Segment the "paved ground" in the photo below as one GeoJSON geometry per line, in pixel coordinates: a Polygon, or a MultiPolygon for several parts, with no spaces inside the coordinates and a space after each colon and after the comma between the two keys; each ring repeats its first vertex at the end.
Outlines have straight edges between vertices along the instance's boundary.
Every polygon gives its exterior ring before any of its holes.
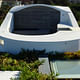
{"type": "Polygon", "coordinates": [[[0,71],[0,80],[10,80],[10,78],[15,78],[19,76],[19,71],[0,71]]]}
{"type": "Polygon", "coordinates": [[[76,61],[72,60],[74,61],[68,60],[69,61],[63,60],[61,61],[59,60],[55,61],[53,61],[53,67],[55,72],[59,74],[57,77],[60,78],[79,78],[80,80],[80,60],[74,60],[76,61]]]}

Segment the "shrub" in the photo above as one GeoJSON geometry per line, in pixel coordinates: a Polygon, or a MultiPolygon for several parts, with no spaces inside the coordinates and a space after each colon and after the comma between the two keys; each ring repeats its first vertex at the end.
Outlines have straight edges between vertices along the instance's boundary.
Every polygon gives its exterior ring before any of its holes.
{"type": "Polygon", "coordinates": [[[80,58],[80,51],[75,51],[77,52],[66,52],[62,53],[58,52],[55,54],[49,54],[49,59],[51,60],[55,59],[56,60],[79,60],[80,58]]]}
{"type": "Polygon", "coordinates": [[[56,5],[67,6],[71,5],[70,4],[69,0],[63,0],[65,1],[61,0],[52,0],[56,5]]]}
{"type": "Polygon", "coordinates": [[[11,7],[7,5],[3,6],[0,8],[0,24],[1,24],[5,17],[11,7]]]}
{"type": "Polygon", "coordinates": [[[71,5],[70,6],[70,7],[74,14],[80,26],[80,4],[73,4],[71,5]]]}
{"type": "Polygon", "coordinates": [[[51,80],[55,78],[51,75],[42,74],[38,72],[38,68],[43,62],[44,64],[44,59],[43,61],[39,61],[38,58],[38,56],[33,56],[36,55],[41,54],[45,54],[45,50],[40,51],[38,50],[26,50],[22,49],[22,50],[19,54],[13,55],[15,54],[1,53],[0,54],[0,70],[5,71],[7,70],[12,71],[20,71],[20,77],[13,79],[11,77],[11,80],[51,80]]]}

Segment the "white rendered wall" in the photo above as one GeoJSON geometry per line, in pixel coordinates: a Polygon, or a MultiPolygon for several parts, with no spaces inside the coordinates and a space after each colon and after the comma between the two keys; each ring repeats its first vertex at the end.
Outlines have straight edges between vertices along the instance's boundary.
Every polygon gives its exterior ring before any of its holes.
{"type": "Polygon", "coordinates": [[[68,25],[74,27],[79,27],[79,26],[76,19],[75,18],[72,12],[65,12],[61,11],[61,18],[60,23],[68,25]]]}
{"type": "MultiPolygon", "coordinates": [[[[52,51],[57,51],[61,52],[68,51],[75,51],[79,50],[79,43],[78,45],[79,41],[78,38],[80,38],[79,35],[79,33],[73,32],[68,33],[62,32],[58,32],[54,34],[51,35],[39,36],[38,37],[26,35],[15,34],[14,36],[14,33],[11,33],[13,29],[14,23],[13,25],[14,19],[13,12],[14,14],[14,12],[22,9],[28,7],[26,6],[19,6],[17,7],[13,7],[15,8],[10,10],[10,11],[7,15],[0,28],[0,39],[4,41],[4,45],[3,46],[1,42],[0,47],[0,51],[10,52],[16,54],[14,53],[18,53],[21,49],[21,48],[28,49],[32,50],[33,49],[41,50],[46,49],[47,52],[52,51]]],[[[73,15],[69,8],[67,7],[63,8],[65,7],[56,7],[50,6],[48,7],[54,8],[60,11],[61,12],[60,23],[71,26],[75,28],[75,27],[79,27],[76,21],[76,20],[73,15]]],[[[46,6],[47,5],[42,5],[42,6],[46,6]]],[[[38,5],[36,6],[40,6],[40,5],[40,4],[38,5]]],[[[30,6],[31,5],[27,6],[30,7],[30,6]]]]}
{"type": "Polygon", "coordinates": [[[67,25],[72,26],[69,16],[69,13],[65,12],[62,11],[61,14],[60,23],[63,24],[67,25]]]}
{"type": "Polygon", "coordinates": [[[19,52],[20,50],[21,52],[22,47],[24,49],[28,49],[33,50],[34,49],[39,50],[43,50],[44,48],[47,52],[54,51],[64,52],[67,51],[73,51],[71,52],[79,50],[78,47],[79,43],[78,45],[78,40],[69,41],[57,42],[38,42],[26,41],[22,41],[14,40],[3,38],[4,42],[4,45],[2,47],[4,50],[5,51],[9,52],[14,54],[19,52]]]}

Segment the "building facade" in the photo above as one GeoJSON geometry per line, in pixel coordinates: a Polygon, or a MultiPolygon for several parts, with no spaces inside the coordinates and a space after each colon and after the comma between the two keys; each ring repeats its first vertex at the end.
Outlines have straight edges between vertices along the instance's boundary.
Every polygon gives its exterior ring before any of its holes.
{"type": "Polygon", "coordinates": [[[20,52],[22,48],[26,50],[28,49],[31,50],[35,49],[36,50],[41,50],[45,49],[48,52],[55,51],[62,52],[71,51],[69,52],[76,51],[80,50],[80,29],[74,16],[71,10],[67,7],[55,6],[40,4],[33,4],[31,5],[26,5],[16,6],[9,11],[5,19],[1,25],[0,30],[0,52],[9,52],[15,54],[20,52]]]}

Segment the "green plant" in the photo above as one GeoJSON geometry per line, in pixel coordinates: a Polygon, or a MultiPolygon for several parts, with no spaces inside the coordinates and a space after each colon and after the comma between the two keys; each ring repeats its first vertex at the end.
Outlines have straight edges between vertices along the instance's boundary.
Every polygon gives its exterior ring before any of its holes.
{"type": "Polygon", "coordinates": [[[50,75],[42,74],[38,72],[38,67],[45,62],[43,61],[45,60],[40,61],[38,60],[38,56],[39,54],[43,54],[44,55],[46,53],[45,50],[40,50],[42,51],[38,50],[26,50],[22,49],[22,50],[19,54],[13,55],[15,54],[11,54],[4,52],[6,53],[0,53],[0,70],[5,71],[7,70],[12,71],[20,71],[20,77],[13,79],[12,77],[11,80],[50,80],[54,79],[54,76],[50,75]]]}
{"type": "Polygon", "coordinates": [[[2,23],[6,15],[11,7],[7,5],[3,6],[0,8],[0,25],[2,23]]]}
{"type": "Polygon", "coordinates": [[[55,54],[53,54],[54,52],[45,53],[47,52],[44,50],[41,51],[37,50],[26,50],[22,49],[22,50],[19,54],[13,55],[15,54],[11,54],[4,52],[6,53],[0,53],[0,70],[6,71],[4,70],[18,71],[22,71],[20,73],[20,77],[13,79],[10,80],[56,80],[56,76],[60,75],[58,74],[55,75],[54,73],[49,74],[51,75],[42,74],[38,72],[38,67],[42,64],[44,63],[44,59],[43,61],[39,61],[38,59],[38,55],[42,55],[43,53],[43,55],[47,54],[50,60],[54,60],[52,59],[58,60],[56,59],[61,60],[69,60],[80,59],[80,51],[72,52],[55,52],[55,54]]]}
{"type": "Polygon", "coordinates": [[[71,4],[70,7],[74,14],[80,26],[80,4],[71,4]]]}
{"type": "Polygon", "coordinates": [[[80,21],[78,21],[79,27],[80,25],[80,21]]]}

